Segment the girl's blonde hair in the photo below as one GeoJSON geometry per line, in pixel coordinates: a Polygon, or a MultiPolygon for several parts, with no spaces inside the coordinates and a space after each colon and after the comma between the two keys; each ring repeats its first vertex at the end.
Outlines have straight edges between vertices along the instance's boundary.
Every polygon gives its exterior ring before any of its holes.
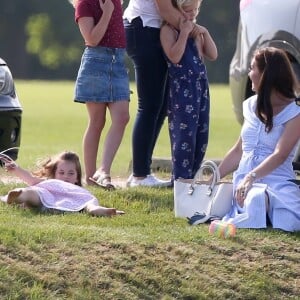
{"type": "Polygon", "coordinates": [[[39,162],[37,166],[38,170],[33,172],[34,175],[40,177],[40,178],[55,179],[55,175],[57,168],[58,163],[61,161],[68,161],[74,163],[77,174],[77,181],[76,185],[82,186],[82,171],[80,162],[79,157],[76,153],[69,151],[64,151],[52,157],[43,160],[39,162]]]}

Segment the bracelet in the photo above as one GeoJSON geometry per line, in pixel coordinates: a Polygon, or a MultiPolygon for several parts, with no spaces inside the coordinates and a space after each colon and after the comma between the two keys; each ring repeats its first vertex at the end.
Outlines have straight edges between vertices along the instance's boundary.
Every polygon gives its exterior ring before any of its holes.
{"type": "Polygon", "coordinates": [[[251,172],[246,175],[249,177],[254,181],[256,180],[257,176],[256,172],[251,172]]]}

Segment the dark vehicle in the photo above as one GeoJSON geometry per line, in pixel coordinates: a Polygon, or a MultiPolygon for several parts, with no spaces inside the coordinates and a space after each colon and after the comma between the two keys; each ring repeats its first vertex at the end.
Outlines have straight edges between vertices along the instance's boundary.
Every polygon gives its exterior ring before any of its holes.
{"type": "Polygon", "coordinates": [[[16,93],[13,78],[9,68],[4,60],[0,58],[0,152],[4,151],[8,149],[5,154],[16,160],[18,156],[18,148],[20,145],[21,130],[22,108],[16,93]]]}
{"type": "MultiPolygon", "coordinates": [[[[242,106],[242,102],[253,94],[251,87],[251,82],[248,76],[248,72],[253,54],[256,49],[271,46],[285,50],[289,57],[297,76],[300,81],[300,0],[285,0],[283,5],[283,0],[240,0],[240,16],[237,39],[236,49],[230,65],[229,80],[232,98],[234,112],[239,123],[243,123],[242,106]]],[[[300,170],[300,148],[295,159],[295,168],[300,170]]]]}

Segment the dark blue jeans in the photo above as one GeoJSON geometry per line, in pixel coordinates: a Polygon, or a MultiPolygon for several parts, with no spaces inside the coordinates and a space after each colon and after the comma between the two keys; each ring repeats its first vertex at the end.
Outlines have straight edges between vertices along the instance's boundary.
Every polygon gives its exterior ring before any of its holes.
{"type": "Polygon", "coordinates": [[[127,44],[127,54],[132,60],[134,65],[138,99],[138,108],[133,129],[132,142],[133,168],[133,176],[142,177],[149,175],[151,171],[152,155],[156,141],[166,116],[167,102],[165,91],[167,76],[167,67],[160,41],[160,32],[159,28],[143,27],[141,18],[135,18],[130,24],[126,19],[124,22],[127,44]]]}

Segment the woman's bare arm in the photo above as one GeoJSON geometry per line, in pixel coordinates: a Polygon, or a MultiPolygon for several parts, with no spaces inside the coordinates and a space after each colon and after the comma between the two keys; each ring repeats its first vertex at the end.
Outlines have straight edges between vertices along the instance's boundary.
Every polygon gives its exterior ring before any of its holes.
{"type": "Polygon", "coordinates": [[[105,34],[114,9],[114,5],[111,0],[106,0],[103,4],[103,0],[99,0],[99,3],[103,13],[99,21],[95,26],[94,23],[94,19],[91,17],[83,17],[78,20],[78,23],[80,31],[84,39],[86,44],[93,47],[97,46],[102,39],[105,34]]]}
{"type": "Polygon", "coordinates": [[[227,153],[222,161],[219,166],[220,174],[221,178],[222,178],[236,170],[242,156],[242,141],[240,136],[239,138],[233,147],[227,153]]]}
{"type": "Polygon", "coordinates": [[[180,23],[181,18],[182,20],[186,19],[184,15],[184,13],[173,7],[171,0],[155,0],[157,7],[161,17],[170,24],[176,28],[179,29],[180,23]]]}

